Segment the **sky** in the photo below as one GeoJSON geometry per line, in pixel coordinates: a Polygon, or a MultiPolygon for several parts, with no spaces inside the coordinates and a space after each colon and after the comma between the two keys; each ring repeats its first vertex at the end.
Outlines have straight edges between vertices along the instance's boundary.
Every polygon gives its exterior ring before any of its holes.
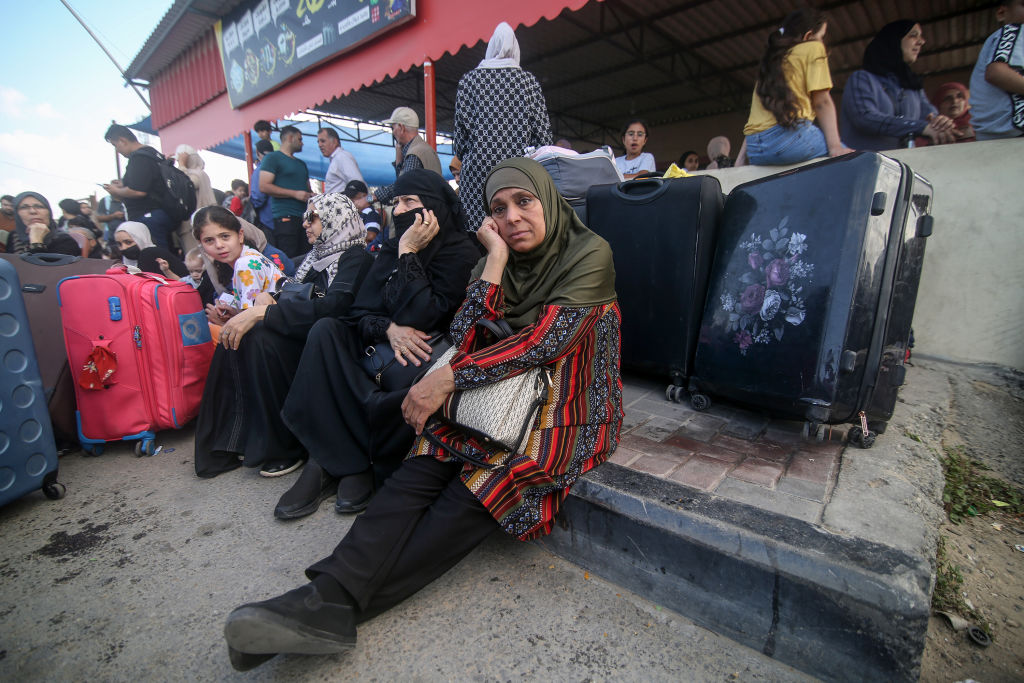
{"type": "MultiPolygon", "coordinates": [[[[59,0],[35,0],[31,2],[5,4],[3,66],[0,70],[0,194],[16,194],[30,189],[44,194],[53,206],[62,198],[81,199],[95,193],[99,198],[106,194],[98,185],[116,177],[114,149],[102,139],[111,120],[130,125],[150,113],[103,52],[59,0]]],[[[68,0],[124,69],[128,66],[171,5],[171,1],[129,2],[125,0],[68,0]]],[[[229,188],[231,179],[247,176],[244,162],[201,151],[214,187],[229,188]]],[[[159,149],[156,139],[147,141],[159,149]]]]}

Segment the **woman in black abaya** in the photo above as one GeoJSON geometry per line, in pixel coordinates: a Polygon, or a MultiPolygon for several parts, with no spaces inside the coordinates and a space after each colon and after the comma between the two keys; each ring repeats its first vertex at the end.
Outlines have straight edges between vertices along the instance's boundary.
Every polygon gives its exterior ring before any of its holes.
{"type": "Polygon", "coordinates": [[[355,512],[365,508],[377,484],[399,465],[415,435],[403,421],[400,406],[408,388],[390,392],[380,390],[360,364],[368,346],[389,343],[402,362],[425,366],[431,350],[426,340],[432,333],[446,330],[465,293],[472,267],[479,258],[479,250],[465,231],[458,197],[441,177],[427,170],[405,172],[396,182],[395,235],[385,243],[361,287],[349,314],[341,319],[321,319],[312,327],[282,413],[285,423],[311,456],[298,481],[281,499],[274,511],[279,520],[307,516],[337,490],[336,511],[355,512]]]}

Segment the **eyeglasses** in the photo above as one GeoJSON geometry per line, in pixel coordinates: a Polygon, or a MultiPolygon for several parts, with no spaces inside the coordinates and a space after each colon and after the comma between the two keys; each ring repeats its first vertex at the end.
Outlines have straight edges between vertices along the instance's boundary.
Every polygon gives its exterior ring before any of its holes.
{"type": "Polygon", "coordinates": [[[23,203],[17,207],[19,211],[26,210],[24,211],[39,210],[46,210],[45,206],[41,204],[25,204],[23,203]]]}
{"type": "Polygon", "coordinates": [[[647,133],[643,131],[627,131],[623,137],[637,137],[641,138],[646,137],[647,133]]]}

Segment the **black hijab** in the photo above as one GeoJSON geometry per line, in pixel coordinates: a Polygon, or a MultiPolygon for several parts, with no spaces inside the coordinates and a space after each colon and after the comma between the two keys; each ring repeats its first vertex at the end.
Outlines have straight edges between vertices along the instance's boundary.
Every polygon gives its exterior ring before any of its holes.
{"type": "Polygon", "coordinates": [[[865,49],[863,60],[863,69],[880,76],[894,75],[903,89],[920,90],[923,86],[921,77],[912,71],[910,65],[904,60],[901,41],[919,22],[915,20],[898,20],[885,25],[870,42],[865,49]]]}
{"type": "Polygon", "coordinates": [[[41,202],[50,213],[50,218],[48,226],[51,232],[56,231],[57,227],[53,214],[51,206],[46,198],[42,195],[36,192],[30,191],[20,193],[14,200],[15,214],[15,232],[26,247],[30,244],[30,239],[28,231],[28,226],[24,223],[18,210],[18,208],[25,199],[31,197],[36,199],[41,202]]]}
{"type": "MultiPolygon", "coordinates": [[[[426,268],[440,250],[465,250],[479,254],[464,227],[464,215],[459,197],[441,176],[434,172],[422,169],[415,169],[402,174],[394,184],[394,195],[417,195],[426,209],[432,210],[439,225],[439,231],[427,246],[417,254],[422,265],[426,268]]],[[[414,210],[403,214],[406,218],[395,221],[401,224],[391,237],[384,242],[361,287],[347,319],[353,322],[365,315],[382,315],[390,317],[394,311],[388,310],[383,298],[385,285],[398,268],[398,245],[401,237],[411,224],[411,219],[422,210],[414,210]]]]}

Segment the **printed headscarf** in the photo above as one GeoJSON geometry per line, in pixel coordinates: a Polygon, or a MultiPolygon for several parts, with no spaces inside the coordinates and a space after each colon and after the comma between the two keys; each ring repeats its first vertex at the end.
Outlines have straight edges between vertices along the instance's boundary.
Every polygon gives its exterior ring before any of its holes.
{"type": "Polygon", "coordinates": [[[294,278],[296,282],[302,282],[311,270],[320,273],[326,270],[328,283],[333,280],[338,268],[338,261],[342,252],[353,246],[364,243],[365,229],[357,209],[351,199],[341,193],[331,193],[312,196],[304,216],[304,223],[310,221],[314,212],[319,216],[323,230],[296,271],[294,278]]]}
{"type": "MultiPolygon", "coordinates": [[[[588,229],[565,199],[561,196],[547,171],[536,161],[518,158],[502,161],[493,168],[485,185],[484,200],[486,212],[490,214],[490,199],[497,191],[511,187],[525,189],[538,197],[544,212],[545,236],[541,244],[529,252],[521,253],[510,250],[509,257],[501,282],[506,309],[503,315],[512,328],[521,329],[537,321],[543,306],[591,307],[616,301],[614,268],[611,249],[605,240],[588,229]]],[[[482,259],[473,271],[473,277],[478,278],[482,273],[486,259],[482,259]]]]}
{"type": "Polygon", "coordinates": [[[500,22],[496,28],[488,44],[485,59],[480,62],[477,68],[520,68],[520,48],[512,27],[507,22],[500,22]]]}

